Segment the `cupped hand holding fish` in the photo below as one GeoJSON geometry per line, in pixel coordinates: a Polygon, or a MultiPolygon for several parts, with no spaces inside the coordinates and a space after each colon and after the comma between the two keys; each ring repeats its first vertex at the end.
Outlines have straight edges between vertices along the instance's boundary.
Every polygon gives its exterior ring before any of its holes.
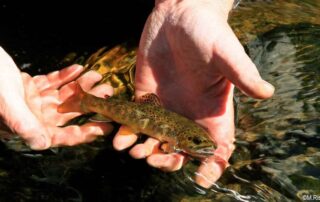
{"type": "MultiPolygon", "coordinates": [[[[74,93],[73,83],[65,84],[73,80],[78,77],[83,69],[80,65],[74,65],[60,71],[56,71],[46,75],[32,77],[26,73],[21,73],[9,55],[0,47],[0,65],[1,69],[0,80],[0,116],[11,131],[2,132],[2,134],[12,135],[12,131],[16,133],[24,139],[29,144],[32,149],[40,150],[55,146],[72,145],[93,141],[98,136],[111,131],[113,127],[109,124],[93,123],[89,123],[82,126],[69,126],[64,128],[58,127],[72,118],[80,115],[77,113],[61,114],[57,112],[57,106],[74,93]]],[[[89,72],[78,79],[78,81],[84,89],[98,96],[103,96],[107,93],[112,93],[112,88],[105,86],[91,89],[96,82],[102,78],[98,73],[89,72]]]]}
{"type": "MultiPolygon", "coordinates": [[[[234,133],[233,84],[248,95],[255,98],[263,99],[271,97],[274,91],[274,87],[261,78],[255,66],[246,53],[227,22],[228,14],[234,1],[228,0],[222,1],[208,0],[158,0],[155,7],[147,21],[141,38],[138,54],[135,85],[137,98],[147,93],[153,93],[158,95],[164,107],[196,121],[209,131],[212,139],[217,144],[217,148],[211,158],[205,160],[199,168],[196,178],[196,182],[203,187],[209,187],[221,176],[224,170],[228,165],[228,161],[234,149],[234,133]]],[[[149,164],[167,171],[179,170],[187,158],[179,153],[165,154],[158,149],[160,144],[158,140],[150,138],[145,143],[135,145],[129,153],[136,159],[146,158],[149,164]]],[[[119,150],[130,147],[138,139],[136,134],[123,134],[120,130],[114,139],[114,147],[119,150]]]]}

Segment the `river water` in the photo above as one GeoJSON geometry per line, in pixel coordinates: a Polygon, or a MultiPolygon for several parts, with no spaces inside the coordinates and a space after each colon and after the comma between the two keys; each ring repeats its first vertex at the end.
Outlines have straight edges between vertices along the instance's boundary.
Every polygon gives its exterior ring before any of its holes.
{"type": "Polygon", "coordinates": [[[309,201],[320,199],[320,55],[320,0],[307,0],[301,1],[293,0],[247,1],[243,0],[238,8],[231,14],[230,23],[245,47],[247,52],[257,66],[263,78],[277,87],[273,98],[264,101],[252,99],[236,91],[238,117],[236,149],[230,161],[231,165],[217,183],[209,190],[198,188],[188,176],[193,165],[187,165],[181,171],[174,173],[164,173],[148,166],[143,160],[134,160],[125,152],[117,152],[113,150],[110,137],[98,140],[91,144],[67,148],[62,148],[40,152],[31,151],[15,139],[0,144],[0,201],[166,201],[309,201]]]}

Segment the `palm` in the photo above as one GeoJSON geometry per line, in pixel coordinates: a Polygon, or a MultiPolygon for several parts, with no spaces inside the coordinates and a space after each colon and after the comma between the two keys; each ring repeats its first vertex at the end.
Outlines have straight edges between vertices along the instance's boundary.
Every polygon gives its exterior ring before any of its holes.
{"type": "MultiPolygon", "coordinates": [[[[48,75],[46,75],[31,77],[26,73],[22,73],[22,77],[24,85],[26,103],[32,112],[44,127],[47,131],[49,136],[50,146],[68,145],[69,146],[92,141],[99,135],[101,135],[113,129],[111,125],[95,123],[89,123],[79,126],[74,125],[61,128],[60,126],[64,125],[67,121],[81,114],[79,113],[57,113],[57,107],[71,95],[74,93],[75,86],[74,82],[66,84],[64,84],[73,79],[81,72],[75,71],[69,68],[59,72],[54,72],[48,75]]],[[[95,82],[102,78],[96,73],[91,73],[78,78],[80,84],[86,90],[99,96],[104,96],[106,92],[103,92],[104,86],[97,88],[91,89],[95,82]]]]}
{"type": "MultiPolygon", "coordinates": [[[[272,95],[274,89],[266,87],[266,83],[261,78],[255,66],[246,54],[236,37],[227,23],[227,15],[216,7],[216,2],[208,1],[190,1],[181,2],[175,5],[157,7],[149,17],[144,30],[140,43],[137,63],[136,78],[136,96],[138,97],[146,93],[153,93],[157,94],[165,107],[193,119],[209,130],[211,137],[217,144],[216,154],[201,165],[198,172],[204,177],[197,176],[196,181],[201,185],[207,187],[219,178],[228,163],[227,162],[234,148],[234,139],[233,106],[232,101],[234,84],[247,94],[257,98],[266,98],[272,95]]],[[[143,144],[136,145],[130,152],[133,157],[138,158],[146,157],[149,164],[164,170],[173,171],[179,169],[183,164],[185,160],[183,156],[178,154],[162,154],[156,149],[159,145],[158,141],[150,139],[143,144]]],[[[117,149],[122,149],[136,140],[133,135],[131,139],[118,134],[115,139],[114,144],[117,149]]]]}
{"type": "MultiPolygon", "coordinates": [[[[221,170],[226,167],[229,158],[233,149],[233,139],[234,129],[233,125],[232,92],[232,85],[220,71],[218,65],[214,60],[214,42],[212,39],[219,41],[219,33],[214,32],[214,27],[208,29],[210,19],[198,19],[193,15],[191,20],[187,9],[181,17],[186,21],[199,25],[189,30],[184,24],[172,27],[168,26],[171,30],[167,32],[160,30],[152,45],[146,50],[142,39],[142,51],[146,52],[141,55],[138,62],[141,62],[136,75],[136,94],[139,96],[150,91],[156,93],[160,98],[165,107],[184,115],[196,121],[201,124],[209,130],[211,137],[217,144],[218,148],[215,154],[215,158],[219,156],[224,162],[220,161],[221,170]],[[198,21],[202,20],[201,25],[198,21]],[[161,52],[161,54],[156,53],[161,52]]],[[[215,181],[221,174],[218,174],[209,180],[215,181]]],[[[143,36],[146,38],[153,36],[143,36]]]]}

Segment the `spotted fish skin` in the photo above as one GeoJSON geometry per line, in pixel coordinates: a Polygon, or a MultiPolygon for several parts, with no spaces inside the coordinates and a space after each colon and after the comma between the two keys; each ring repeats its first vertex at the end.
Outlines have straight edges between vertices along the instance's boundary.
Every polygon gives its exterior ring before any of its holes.
{"type": "MultiPolygon", "coordinates": [[[[160,142],[168,144],[167,152],[177,151],[181,151],[195,157],[203,158],[212,155],[215,147],[214,142],[209,137],[209,133],[199,125],[193,121],[183,116],[168,110],[154,103],[138,102],[133,102],[116,98],[118,97],[102,98],[96,97],[83,91],[79,85],[76,94],[77,98],[73,97],[69,98],[66,102],[59,106],[60,111],[65,111],[70,107],[72,107],[78,102],[80,110],[85,113],[94,112],[125,126],[129,127],[134,133],[142,133],[151,137],[158,139],[160,142]]],[[[147,94],[146,96],[150,98],[150,95],[156,96],[153,94],[147,94]]]]}

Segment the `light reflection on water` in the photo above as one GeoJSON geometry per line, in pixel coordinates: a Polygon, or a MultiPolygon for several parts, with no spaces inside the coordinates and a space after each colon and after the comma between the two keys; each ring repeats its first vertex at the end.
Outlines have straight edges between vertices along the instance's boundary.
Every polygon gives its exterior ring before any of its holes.
{"type": "Polygon", "coordinates": [[[238,105],[239,118],[237,132],[237,148],[231,159],[231,165],[220,179],[209,191],[195,185],[191,177],[195,171],[195,164],[188,164],[179,172],[171,174],[161,172],[146,165],[144,161],[133,160],[127,154],[113,151],[111,144],[111,138],[101,139],[93,144],[42,152],[32,152],[21,145],[14,145],[15,141],[0,146],[0,201],[24,200],[75,201],[220,201],[298,201],[306,194],[320,194],[320,38],[320,1],[285,1],[243,1],[239,9],[232,15],[231,22],[242,42],[246,44],[246,50],[257,66],[263,78],[276,86],[276,95],[271,99],[262,101],[249,98],[238,92],[236,94],[240,101],[238,105]],[[21,151],[15,153],[10,147],[21,151]]]}
{"type": "Polygon", "coordinates": [[[257,66],[263,78],[275,85],[276,93],[272,99],[262,101],[249,98],[237,92],[240,102],[238,106],[239,116],[237,135],[237,148],[231,160],[232,165],[212,189],[207,191],[205,196],[184,197],[183,201],[201,200],[224,201],[302,201],[304,196],[313,194],[320,195],[320,172],[319,161],[320,153],[319,149],[320,113],[320,30],[319,21],[313,16],[319,16],[319,2],[311,1],[302,2],[292,1],[285,2],[271,1],[271,3],[255,3],[254,8],[265,7],[260,9],[270,13],[260,14],[265,16],[272,15],[272,7],[276,12],[275,16],[281,13],[284,7],[283,16],[292,18],[275,20],[274,16],[265,19],[265,27],[258,25],[255,31],[253,24],[259,21],[251,22],[253,25],[242,25],[244,21],[250,19],[250,2],[240,8],[244,9],[247,15],[241,17],[240,12],[235,15],[239,19],[232,19],[239,22],[233,25],[239,30],[249,29],[250,33],[256,34],[262,30],[263,34],[255,36],[238,33],[246,46],[246,50],[257,66]],[[298,6],[300,10],[287,10],[298,6]],[[318,11],[310,14],[306,11],[318,11]],[[250,42],[245,41],[250,38],[250,42]],[[312,16],[309,20],[304,21],[312,16]]]}

